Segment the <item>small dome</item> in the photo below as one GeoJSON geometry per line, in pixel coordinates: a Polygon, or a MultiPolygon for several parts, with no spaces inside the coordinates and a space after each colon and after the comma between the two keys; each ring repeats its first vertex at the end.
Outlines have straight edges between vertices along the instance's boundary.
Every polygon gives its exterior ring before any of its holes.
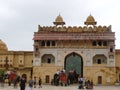
{"type": "Polygon", "coordinates": [[[96,25],[97,23],[92,15],[89,15],[84,23],[86,25],[96,25]]]}
{"type": "Polygon", "coordinates": [[[0,51],[8,51],[8,49],[5,43],[0,39],[0,51]]]}
{"type": "Polygon", "coordinates": [[[63,22],[63,19],[60,15],[56,17],[58,18],[55,19],[55,22],[63,22]]]}
{"type": "Polygon", "coordinates": [[[65,23],[63,20],[63,19],[60,15],[56,17],[58,18],[55,19],[55,22],[52,22],[56,25],[64,25],[65,23]]]}

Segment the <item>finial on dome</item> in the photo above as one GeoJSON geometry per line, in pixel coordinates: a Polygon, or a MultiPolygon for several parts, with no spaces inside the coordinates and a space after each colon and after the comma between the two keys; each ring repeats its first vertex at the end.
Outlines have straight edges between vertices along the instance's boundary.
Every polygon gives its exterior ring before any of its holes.
{"type": "Polygon", "coordinates": [[[90,14],[87,18],[85,22],[83,23],[86,25],[96,25],[97,23],[92,15],[90,14]]]}

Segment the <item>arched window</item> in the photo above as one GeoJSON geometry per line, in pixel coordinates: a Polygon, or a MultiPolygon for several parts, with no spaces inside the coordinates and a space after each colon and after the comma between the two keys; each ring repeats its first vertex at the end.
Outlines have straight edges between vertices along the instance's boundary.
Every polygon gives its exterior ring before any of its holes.
{"type": "Polygon", "coordinates": [[[47,41],[47,46],[50,46],[50,41],[47,41]]]}
{"type": "Polygon", "coordinates": [[[41,44],[41,46],[45,46],[45,41],[42,41],[41,44]]]}
{"type": "Polygon", "coordinates": [[[105,55],[101,54],[98,54],[94,56],[93,59],[93,64],[107,64],[107,57],[105,55]]]}
{"type": "Polygon", "coordinates": [[[38,47],[35,47],[35,52],[38,52],[38,47]]]}
{"type": "Polygon", "coordinates": [[[107,46],[107,41],[103,41],[103,46],[107,46]]]}
{"type": "Polygon", "coordinates": [[[98,41],[98,45],[101,46],[102,46],[102,42],[100,41],[98,41]]]}
{"type": "Polygon", "coordinates": [[[92,44],[93,46],[97,46],[97,42],[95,41],[93,41],[92,44]]]}
{"type": "Polygon", "coordinates": [[[97,62],[97,64],[101,64],[101,59],[98,59],[97,62]]]}
{"type": "Polygon", "coordinates": [[[55,41],[52,41],[52,46],[55,46],[55,41]]]}
{"type": "Polygon", "coordinates": [[[51,54],[45,54],[43,55],[41,60],[43,60],[40,62],[45,63],[49,63],[47,64],[54,63],[55,63],[55,57],[51,54]]]}
{"type": "Polygon", "coordinates": [[[111,46],[110,51],[111,52],[113,52],[113,48],[111,46]]]}

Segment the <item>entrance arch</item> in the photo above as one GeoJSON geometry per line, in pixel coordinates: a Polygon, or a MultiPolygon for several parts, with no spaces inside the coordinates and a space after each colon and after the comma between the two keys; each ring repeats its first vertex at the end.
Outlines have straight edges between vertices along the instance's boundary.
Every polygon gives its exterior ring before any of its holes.
{"type": "Polygon", "coordinates": [[[65,57],[64,66],[64,68],[68,74],[70,72],[68,71],[74,70],[72,71],[76,71],[76,73],[82,76],[83,76],[83,61],[82,57],[78,54],[74,52],[73,52],[69,54],[65,57]]]}

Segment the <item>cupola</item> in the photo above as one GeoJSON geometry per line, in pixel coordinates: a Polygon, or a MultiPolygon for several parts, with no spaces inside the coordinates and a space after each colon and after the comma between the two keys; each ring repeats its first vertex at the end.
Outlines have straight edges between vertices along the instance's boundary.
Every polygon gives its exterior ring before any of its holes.
{"type": "Polygon", "coordinates": [[[96,25],[97,23],[92,15],[89,15],[84,23],[86,25],[96,25]]]}
{"type": "Polygon", "coordinates": [[[62,27],[65,23],[63,20],[63,19],[60,14],[56,17],[56,18],[54,22],[52,23],[57,26],[58,25],[62,25],[62,27]]]}

